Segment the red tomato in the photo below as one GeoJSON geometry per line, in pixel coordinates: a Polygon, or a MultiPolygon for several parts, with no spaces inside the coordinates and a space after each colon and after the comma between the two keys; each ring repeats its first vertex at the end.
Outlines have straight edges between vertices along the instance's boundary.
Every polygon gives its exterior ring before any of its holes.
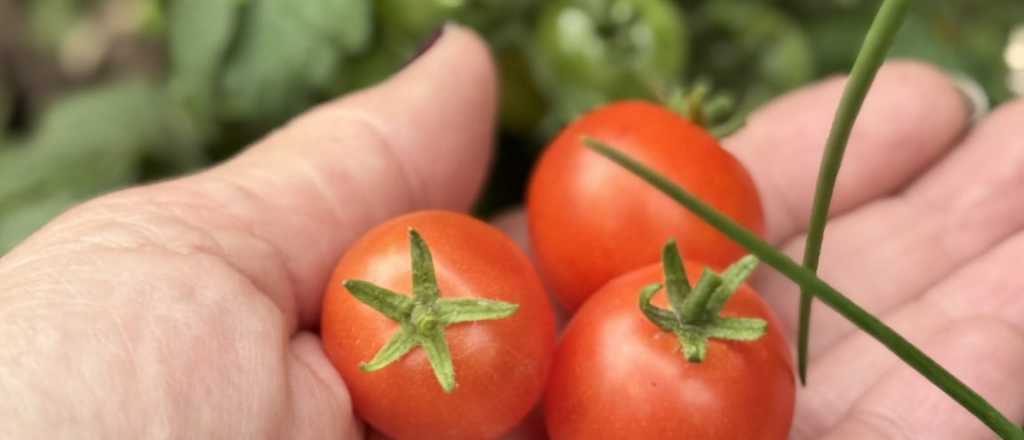
{"type": "Polygon", "coordinates": [[[494,439],[513,428],[533,408],[541,396],[553,354],[555,334],[553,311],[536,271],[517,245],[495,228],[465,215],[429,210],[398,217],[371,230],[348,250],[336,267],[324,300],[321,334],[326,354],[343,378],[351,394],[356,413],[377,430],[393,438],[494,439]],[[458,384],[450,394],[442,389],[423,347],[416,347],[390,365],[373,372],[362,372],[360,365],[371,360],[399,329],[399,324],[356,299],[343,284],[345,280],[360,279],[407,296],[412,291],[409,228],[415,228],[430,247],[441,299],[460,298],[479,298],[517,304],[520,308],[511,316],[500,319],[453,324],[443,329],[458,384]]]}
{"type": "MultiPolygon", "coordinates": [[[[709,339],[706,359],[701,363],[689,363],[684,357],[676,335],[658,328],[638,308],[639,291],[647,285],[664,282],[661,265],[656,264],[630,273],[611,281],[590,298],[572,319],[559,345],[545,398],[545,417],[551,439],[680,439],[723,440],[786,439],[792,422],[795,398],[795,384],[790,354],[777,319],[767,305],[752,289],[743,284],[726,304],[721,316],[762,318],[768,323],[767,332],[755,342],[738,342],[709,339]]],[[[689,278],[696,281],[704,266],[687,262],[685,267],[689,278]]],[[[665,308],[668,304],[666,292],[661,291],[654,298],[653,304],[665,308]]]]}
{"type": "Polygon", "coordinates": [[[671,237],[677,238],[685,257],[723,268],[745,254],[742,248],[673,201],[624,169],[585,147],[581,139],[585,135],[602,141],[651,167],[758,234],[763,234],[763,215],[759,196],[752,180],[743,166],[703,129],[663,107],[641,101],[627,101],[609,105],[583,116],[565,129],[546,150],[533,174],[528,191],[528,220],[532,245],[542,274],[565,306],[574,310],[593,292],[612,278],[658,260],[660,246],[671,237]]]}

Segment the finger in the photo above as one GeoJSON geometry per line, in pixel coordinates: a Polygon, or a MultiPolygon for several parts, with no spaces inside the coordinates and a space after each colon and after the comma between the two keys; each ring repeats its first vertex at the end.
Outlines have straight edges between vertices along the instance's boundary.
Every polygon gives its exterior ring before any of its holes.
{"type": "MultiPolygon", "coordinates": [[[[972,259],[1024,227],[1024,198],[1018,195],[1024,180],[1024,142],[1018,134],[1020,121],[1024,119],[1024,101],[998,109],[973,130],[960,146],[900,194],[882,199],[835,219],[829,227],[822,253],[820,275],[872,313],[883,313],[916,298],[966,261],[972,259]]],[[[854,326],[831,309],[819,307],[812,322],[810,354],[814,356],[854,330],[854,326]]],[[[764,273],[758,280],[768,299],[779,311],[783,321],[795,325],[797,317],[798,288],[778,273],[764,273]]],[[[790,256],[802,254],[805,239],[801,237],[783,247],[790,256]]]]}
{"type": "MultiPolygon", "coordinates": [[[[984,320],[1003,322],[1015,327],[1018,333],[1024,332],[1024,298],[1020,294],[1024,289],[1024,281],[1012,275],[1012,271],[1024,257],[1024,233],[1020,233],[984,255],[951,272],[951,276],[929,290],[927,294],[882,316],[882,320],[913,343],[920,343],[948,329],[956,322],[984,320]]],[[[873,383],[887,371],[900,363],[898,359],[870,337],[862,333],[854,333],[836,344],[832,349],[821,354],[811,365],[809,384],[803,406],[824,414],[841,415],[859,399],[866,384],[873,383]]],[[[982,361],[986,371],[998,371],[982,357],[974,360],[975,368],[982,361]]],[[[995,342],[1004,343],[1006,339],[994,339],[995,342]]]]}
{"type": "MultiPolygon", "coordinates": [[[[883,379],[869,388],[825,439],[834,440],[877,438],[923,438],[941,440],[996,438],[995,434],[975,417],[919,374],[904,365],[899,365],[888,372],[883,379]]],[[[922,348],[983,397],[1012,421],[1019,421],[1024,415],[1024,397],[1020,393],[1018,373],[1024,366],[1024,342],[1018,329],[996,321],[979,319],[962,322],[928,339],[922,348]]],[[[823,437],[822,433],[809,433],[800,438],[817,439],[823,437]]]]}
{"type": "Polygon", "coordinates": [[[348,245],[370,227],[402,212],[427,208],[462,210],[470,206],[483,180],[491,153],[496,104],[495,72],[485,44],[469,31],[451,24],[428,52],[384,84],[321,106],[301,116],[229,162],[198,175],[154,186],[124,192],[92,204],[90,210],[111,212],[104,221],[141,230],[139,241],[184,252],[213,254],[233,265],[304,327],[314,326],[318,319],[321,295],[333,265],[348,245]]]}
{"type": "MultiPolygon", "coordinates": [[[[844,212],[875,198],[895,191],[942,155],[954,142],[967,125],[968,111],[964,100],[951,81],[934,67],[915,62],[893,62],[882,67],[868,95],[852,132],[831,207],[831,214],[844,212]]],[[[727,146],[749,170],[761,193],[765,214],[767,235],[770,241],[778,243],[805,229],[809,218],[818,170],[825,143],[845,82],[844,78],[834,78],[784,96],[753,115],[745,128],[725,141],[727,146]]]]}
{"type": "Polygon", "coordinates": [[[354,414],[349,394],[337,373],[327,359],[318,337],[311,333],[301,332],[292,339],[288,368],[288,375],[291,403],[290,417],[284,431],[287,438],[298,439],[334,439],[355,440],[363,438],[363,427],[354,414]]]}

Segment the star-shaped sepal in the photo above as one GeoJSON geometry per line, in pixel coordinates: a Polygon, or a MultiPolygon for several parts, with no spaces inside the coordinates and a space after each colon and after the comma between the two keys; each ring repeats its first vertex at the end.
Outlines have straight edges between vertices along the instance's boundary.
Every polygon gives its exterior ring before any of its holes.
{"type": "Polygon", "coordinates": [[[415,348],[422,347],[425,351],[436,377],[445,393],[452,393],[457,385],[455,373],[445,333],[446,327],[460,323],[501,319],[514,315],[519,308],[517,304],[478,298],[441,298],[430,249],[417,231],[409,229],[412,272],[412,296],[404,295],[365,281],[357,280],[346,280],[343,285],[359,300],[399,324],[400,328],[370,361],[362,364],[361,369],[366,372],[377,371],[390,365],[415,348]]]}

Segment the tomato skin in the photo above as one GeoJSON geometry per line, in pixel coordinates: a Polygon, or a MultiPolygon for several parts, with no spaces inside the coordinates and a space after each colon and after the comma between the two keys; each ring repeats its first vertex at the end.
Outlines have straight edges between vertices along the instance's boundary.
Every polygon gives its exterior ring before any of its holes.
{"type": "Polygon", "coordinates": [[[678,239],[683,257],[706,262],[717,267],[725,267],[744,255],[744,249],[630,172],[587,148],[582,143],[583,135],[596,138],[646,164],[756,233],[763,236],[763,214],[757,189],[744,167],[703,129],[663,107],[642,101],[622,101],[598,109],[584,116],[566,128],[544,152],[532,176],[527,195],[528,220],[531,242],[540,270],[563,304],[574,310],[592,293],[614,277],[659,260],[661,246],[670,239],[678,239]]]}
{"type": "MultiPolygon", "coordinates": [[[[650,284],[663,281],[662,266],[655,264],[616,278],[600,290],[580,309],[568,326],[559,345],[545,398],[545,417],[551,439],[625,439],[786,439],[792,422],[795,400],[795,384],[791,357],[778,320],[764,301],[749,286],[743,285],[726,305],[722,316],[757,317],[768,321],[768,332],[756,342],[709,340],[706,360],[699,364],[686,362],[676,336],[657,327],[644,316],[637,304],[640,290],[650,284]]],[[[689,280],[697,280],[704,266],[687,262],[686,268],[689,280]]],[[[667,295],[660,291],[652,302],[661,307],[667,307],[667,295]]]]}
{"type": "Polygon", "coordinates": [[[395,218],[371,230],[348,250],[333,273],[324,301],[321,332],[325,352],[348,386],[357,415],[387,436],[398,439],[419,438],[472,439],[495,438],[514,427],[540,400],[552,358],[555,340],[553,309],[532,265],[516,244],[495,228],[465,215],[436,211],[425,211],[395,218]],[[429,245],[442,297],[480,297],[520,304],[518,311],[508,318],[452,325],[445,330],[458,384],[453,394],[444,393],[422,348],[416,348],[390,366],[369,374],[360,370],[359,364],[370,360],[398,329],[398,324],[355,299],[342,285],[344,280],[361,279],[406,295],[411,293],[411,271],[408,235],[409,227],[415,228],[429,245]]]}

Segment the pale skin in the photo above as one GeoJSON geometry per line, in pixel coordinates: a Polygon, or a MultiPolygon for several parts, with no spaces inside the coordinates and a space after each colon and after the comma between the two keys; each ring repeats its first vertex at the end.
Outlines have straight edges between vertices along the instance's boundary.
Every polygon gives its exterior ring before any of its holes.
{"type": "MultiPolygon", "coordinates": [[[[0,438],[361,438],[366,431],[353,415],[345,386],[325,357],[316,337],[321,296],[333,265],[349,244],[373,225],[401,213],[424,208],[469,209],[484,181],[491,156],[497,100],[495,70],[485,46],[470,32],[452,25],[429,51],[385,84],[318,107],[293,121],[232,160],[196,175],[104,196],[67,212],[0,260],[0,438]]],[[[822,259],[821,276],[924,349],[1015,421],[1024,420],[1024,397],[1017,377],[1024,368],[1024,280],[1018,272],[1024,253],[1024,102],[1008,103],[970,127],[967,106],[948,77],[925,65],[901,61],[884,67],[854,131],[837,190],[822,259]]],[[[793,439],[910,438],[965,439],[994,437],[982,424],[871,339],[819,303],[815,308],[808,387],[800,389],[793,439]]],[[[769,240],[798,258],[809,213],[818,160],[844,80],[837,78],[803,88],[768,105],[724,144],[747,166],[763,195],[769,240]]],[[[794,335],[798,290],[779,274],[763,268],[753,280],[794,335]]],[[[509,214],[497,222],[522,239],[522,214],[509,214]]]]}

